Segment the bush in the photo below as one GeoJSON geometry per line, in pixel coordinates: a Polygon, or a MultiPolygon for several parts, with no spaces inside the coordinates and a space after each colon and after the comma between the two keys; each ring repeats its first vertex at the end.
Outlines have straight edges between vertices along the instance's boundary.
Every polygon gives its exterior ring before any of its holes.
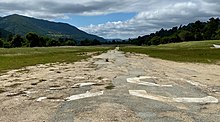
{"type": "Polygon", "coordinates": [[[3,47],[6,48],[11,48],[11,44],[8,42],[4,42],[3,47]]]}

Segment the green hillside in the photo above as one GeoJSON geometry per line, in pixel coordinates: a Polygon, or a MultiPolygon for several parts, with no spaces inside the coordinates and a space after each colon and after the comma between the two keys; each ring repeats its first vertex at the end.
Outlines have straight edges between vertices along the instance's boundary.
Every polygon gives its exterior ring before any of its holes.
{"type": "Polygon", "coordinates": [[[64,37],[73,38],[77,40],[91,39],[90,40],[96,39],[100,41],[104,41],[106,40],[102,38],[95,35],[92,35],[80,30],[79,29],[75,27],[65,23],[61,23],[53,22],[45,20],[32,18],[15,14],[13,15],[8,16],[1,18],[0,19],[0,28],[1,28],[14,34],[19,34],[23,36],[29,32],[34,32],[38,34],[43,36],[56,37],[56,38],[60,37],[64,37]]]}
{"type": "Polygon", "coordinates": [[[13,34],[1,28],[0,29],[0,38],[7,38],[9,36],[7,35],[13,34]]]}

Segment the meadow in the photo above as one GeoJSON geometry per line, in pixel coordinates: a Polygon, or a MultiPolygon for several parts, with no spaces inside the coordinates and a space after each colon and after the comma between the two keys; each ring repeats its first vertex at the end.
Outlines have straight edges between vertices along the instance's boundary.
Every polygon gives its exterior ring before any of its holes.
{"type": "Polygon", "coordinates": [[[62,63],[63,62],[70,63],[75,62],[80,60],[85,59],[89,57],[88,55],[85,55],[85,53],[90,52],[104,52],[110,49],[114,49],[112,47],[92,46],[88,46],[86,47],[48,47],[28,48],[0,48],[0,72],[3,72],[7,70],[20,68],[22,67],[34,65],[39,64],[54,63],[58,62],[62,63]]]}
{"type": "Polygon", "coordinates": [[[220,49],[213,48],[213,44],[220,44],[220,40],[208,40],[206,41],[194,41],[190,42],[174,43],[161,45],[155,46],[126,46],[119,48],[123,51],[128,52],[132,52],[146,54],[150,56],[151,57],[174,61],[181,62],[186,62],[201,63],[216,64],[220,64],[220,49]]]}
{"type": "MultiPolygon", "coordinates": [[[[78,47],[48,47],[26,48],[0,48],[0,72],[4,72],[11,69],[16,69],[21,68],[26,66],[30,66],[38,64],[54,63],[58,62],[62,63],[63,62],[70,63],[82,60],[91,56],[85,54],[91,52],[97,52],[102,53],[113,48],[114,50],[113,46],[80,46],[78,47]]],[[[220,40],[210,40],[206,41],[194,41],[190,42],[174,43],[155,46],[121,46],[119,50],[126,52],[132,52],[146,54],[151,57],[180,62],[206,63],[211,64],[220,64],[220,49],[213,48],[213,44],[220,44],[220,40]]]]}

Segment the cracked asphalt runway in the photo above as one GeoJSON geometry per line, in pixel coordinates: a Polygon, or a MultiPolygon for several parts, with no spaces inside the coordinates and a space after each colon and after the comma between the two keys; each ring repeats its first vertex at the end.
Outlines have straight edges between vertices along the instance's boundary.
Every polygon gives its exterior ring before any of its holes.
{"type": "MultiPolygon", "coordinates": [[[[95,56],[81,64],[79,68],[83,69],[78,76],[76,72],[78,80],[83,73],[85,78],[81,77],[81,79],[76,82],[76,76],[73,84],[72,78],[67,84],[60,84],[64,81],[67,70],[71,66],[67,66],[65,70],[61,70],[60,76],[64,78],[59,78],[58,87],[55,96],[62,96],[54,101],[49,101],[54,99],[54,95],[50,100],[48,96],[52,93],[47,93],[48,88],[41,87],[41,89],[46,91],[41,91],[41,95],[34,93],[35,97],[32,99],[23,98],[24,100],[12,109],[20,110],[19,109],[22,105],[30,116],[31,117],[25,117],[25,113],[14,113],[6,114],[10,108],[8,104],[3,104],[1,108],[0,116],[0,121],[16,121],[15,116],[20,121],[37,121],[60,122],[97,122],[101,121],[108,122],[113,121],[136,122],[218,122],[220,119],[220,106],[219,102],[220,96],[220,66],[216,65],[180,63],[151,58],[145,55],[132,53],[126,53],[116,50],[112,50],[97,56],[95,56]],[[65,99],[73,95],[79,95],[83,96],[94,95],[92,97],[66,101],[65,99]],[[95,84],[74,88],[69,86],[79,82],[81,83],[95,82],[95,84]],[[36,99],[45,96],[46,100],[36,102],[36,99]],[[135,93],[138,95],[131,94],[132,91],[143,91],[140,93],[135,93]],[[204,100],[204,98],[208,96],[214,99],[204,100]],[[133,80],[131,83],[128,79],[133,80]],[[98,91],[98,95],[94,96],[98,91]],[[6,110],[5,114],[2,113],[6,110]]],[[[12,100],[19,99],[23,96],[17,95],[6,99],[11,102],[12,100]]],[[[29,89],[35,89],[36,92],[40,87],[40,85],[29,89]]],[[[2,101],[6,93],[2,93],[0,97],[2,101]]],[[[72,75],[73,71],[70,71],[68,75],[72,75]]],[[[76,63],[72,65],[75,67],[76,63]]]]}
{"type": "MultiPolygon", "coordinates": [[[[103,66],[99,66],[101,71],[102,68],[106,69],[117,70],[124,72],[122,75],[117,75],[113,78],[113,82],[114,88],[109,90],[105,90],[103,95],[98,97],[88,98],[82,99],[78,101],[64,103],[60,109],[58,109],[58,114],[55,115],[54,121],[82,121],[131,121],[162,122],[166,121],[170,122],[185,121],[194,121],[203,122],[212,121],[217,122],[220,118],[219,110],[217,111],[211,109],[209,114],[209,112],[202,112],[207,110],[210,103],[176,103],[164,102],[148,99],[133,96],[129,94],[129,90],[144,90],[150,93],[158,95],[162,95],[168,97],[189,97],[191,98],[204,97],[208,96],[208,93],[198,86],[195,86],[181,80],[182,76],[180,79],[174,78],[169,78],[156,73],[150,73],[151,69],[155,68],[153,64],[144,59],[130,58],[126,58],[126,56],[123,52],[114,51],[102,55],[100,59],[103,60],[106,58],[110,59],[111,63],[95,63],[103,66]],[[132,84],[127,82],[127,78],[137,77],[139,76],[155,76],[160,78],[150,79],[145,79],[145,81],[164,84],[172,84],[174,87],[161,87],[147,86],[136,84],[132,84]],[[75,112],[68,112],[63,116],[61,113],[71,110],[75,112]],[[143,64],[139,64],[140,61],[143,64]],[[146,70],[150,70],[147,73],[146,70]],[[121,113],[118,116],[117,113],[121,113]]],[[[219,104],[212,104],[219,108],[219,104]]]]}

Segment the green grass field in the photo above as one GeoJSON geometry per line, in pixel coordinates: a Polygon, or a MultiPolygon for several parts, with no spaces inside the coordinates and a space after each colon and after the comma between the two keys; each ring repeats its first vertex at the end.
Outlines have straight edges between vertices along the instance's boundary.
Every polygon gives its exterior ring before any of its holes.
{"type": "Polygon", "coordinates": [[[149,55],[150,57],[159,58],[167,60],[169,60],[181,62],[186,62],[205,63],[216,64],[220,64],[220,49],[210,48],[213,47],[213,44],[220,44],[220,40],[211,40],[209,41],[195,41],[191,42],[175,43],[162,45],[156,46],[139,46],[141,47],[135,46],[126,46],[121,48],[122,51],[129,52],[133,52],[145,54],[149,55]]]}
{"type": "Polygon", "coordinates": [[[0,72],[3,72],[10,69],[15,69],[23,67],[32,65],[49,63],[62,62],[66,62],[68,63],[78,61],[89,57],[85,55],[83,55],[83,53],[88,52],[101,52],[106,51],[114,48],[110,47],[89,46],[87,47],[56,47],[36,48],[14,48],[6,49],[0,48],[0,72]]]}

